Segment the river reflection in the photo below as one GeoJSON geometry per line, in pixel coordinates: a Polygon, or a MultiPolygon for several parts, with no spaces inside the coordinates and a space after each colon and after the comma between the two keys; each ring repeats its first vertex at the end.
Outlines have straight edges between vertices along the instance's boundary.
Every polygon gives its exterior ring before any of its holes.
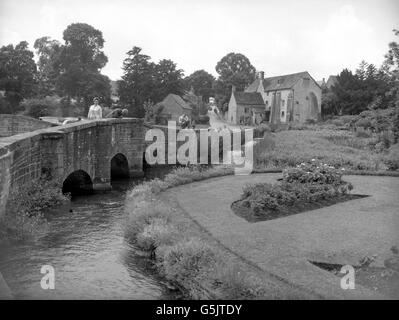
{"type": "MultiPolygon", "coordinates": [[[[69,203],[52,210],[49,215],[49,230],[36,242],[0,247],[0,270],[14,295],[18,299],[171,299],[166,286],[150,271],[145,267],[146,259],[135,253],[134,249],[124,238],[124,226],[126,222],[127,216],[123,208],[126,191],[139,182],[138,180],[126,180],[113,183],[113,190],[104,194],[76,197],[69,203]],[[52,265],[55,270],[55,290],[43,290],[40,285],[40,281],[43,276],[40,272],[42,265],[52,265]]],[[[149,172],[149,177],[162,176],[166,170],[149,172]]]]}

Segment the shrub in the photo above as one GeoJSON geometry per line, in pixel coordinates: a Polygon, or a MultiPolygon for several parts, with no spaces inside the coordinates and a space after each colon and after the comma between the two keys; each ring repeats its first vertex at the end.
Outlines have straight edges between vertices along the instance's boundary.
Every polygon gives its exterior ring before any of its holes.
{"type": "Polygon", "coordinates": [[[317,120],[313,119],[306,119],[305,123],[308,124],[313,125],[317,123],[317,120]]]}
{"type": "Polygon", "coordinates": [[[399,144],[396,144],[390,147],[388,154],[383,158],[383,161],[389,170],[398,170],[399,168],[399,144]]]}
{"type": "Polygon", "coordinates": [[[369,138],[371,137],[371,133],[367,132],[369,131],[363,130],[358,130],[357,132],[356,130],[355,136],[358,138],[369,138]]]}
{"type": "Polygon", "coordinates": [[[269,125],[264,123],[262,123],[254,129],[254,137],[263,137],[265,132],[271,132],[271,129],[269,125]]]}
{"type": "Polygon", "coordinates": [[[165,245],[171,245],[176,242],[179,237],[179,233],[177,229],[168,223],[168,220],[164,218],[152,218],[149,222],[143,229],[136,237],[136,244],[142,249],[148,251],[154,251],[158,247],[165,245]]]}
{"type": "Polygon", "coordinates": [[[0,95],[0,114],[11,114],[13,113],[13,109],[10,103],[0,95]]]}
{"type": "Polygon", "coordinates": [[[36,118],[47,116],[62,116],[61,107],[61,103],[59,98],[54,96],[54,97],[39,98],[27,99],[21,105],[25,110],[23,114],[36,118]]]}
{"type": "Polygon", "coordinates": [[[166,207],[163,202],[159,201],[146,201],[142,199],[133,199],[134,203],[133,208],[129,205],[125,208],[129,211],[129,220],[125,230],[125,235],[132,241],[136,240],[137,235],[144,231],[145,228],[153,223],[155,220],[168,222],[170,218],[170,208],[166,207]]]}
{"type": "Polygon", "coordinates": [[[37,181],[33,181],[13,190],[9,195],[6,208],[6,212],[0,223],[0,241],[15,241],[24,240],[36,237],[44,232],[47,226],[47,222],[43,215],[43,211],[49,208],[60,204],[68,199],[67,197],[62,194],[60,186],[57,181],[42,178],[37,181]]]}
{"type": "Polygon", "coordinates": [[[259,294],[256,290],[261,289],[253,282],[241,268],[234,264],[232,265],[218,264],[216,268],[217,275],[216,276],[222,283],[222,288],[227,294],[229,299],[241,299],[244,297],[253,297],[259,294]]]}
{"type": "Polygon", "coordinates": [[[179,242],[174,245],[167,248],[162,257],[162,271],[168,280],[175,281],[183,281],[195,277],[200,273],[209,268],[216,262],[217,255],[214,249],[211,247],[200,238],[192,238],[187,241],[185,240],[179,242]]]}
{"type": "Polygon", "coordinates": [[[342,180],[342,170],[336,169],[332,166],[318,162],[314,160],[309,163],[303,163],[294,168],[283,170],[283,179],[281,183],[277,184],[261,183],[244,186],[243,193],[241,199],[246,205],[252,209],[255,215],[263,215],[275,211],[280,211],[287,207],[293,206],[299,203],[310,203],[319,201],[319,200],[347,194],[354,187],[350,184],[342,180]]]}
{"type": "Polygon", "coordinates": [[[334,119],[330,122],[333,124],[338,127],[344,126],[345,125],[344,121],[343,121],[339,119],[334,119]]]}
{"type": "Polygon", "coordinates": [[[312,161],[307,163],[302,163],[295,168],[290,168],[283,171],[283,181],[290,183],[290,182],[309,183],[313,183],[332,184],[336,185],[342,183],[342,176],[344,170],[339,170],[330,165],[312,159],[312,161]]]}

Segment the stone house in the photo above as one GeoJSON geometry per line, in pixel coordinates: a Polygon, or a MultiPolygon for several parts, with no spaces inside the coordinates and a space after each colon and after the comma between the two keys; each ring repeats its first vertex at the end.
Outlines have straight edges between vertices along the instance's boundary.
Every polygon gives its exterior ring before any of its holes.
{"type": "MultiPolygon", "coordinates": [[[[311,77],[307,71],[293,74],[264,78],[264,73],[260,71],[258,76],[253,83],[246,88],[245,93],[259,93],[263,99],[264,105],[264,117],[271,123],[286,123],[294,121],[303,123],[309,119],[318,120],[321,113],[321,88],[317,82],[311,77]]],[[[243,112],[240,110],[235,110],[234,105],[230,115],[230,103],[229,105],[229,116],[228,121],[235,123],[239,123],[233,113],[238,114],[243,112]]]]}
{"type": "Polygon", "coordinates": [[[265,103],[262,96],[259,92],[237,92],[233,85],[232,94],[229,102],[228,115],[228,121],[235,124],[255,125],[261,123],[263,115],[265,111],[265,103]]]}
{"type": "Polygon", "coordinates": [[[155,105],[157,107],[162,107],[162,110],[159,115],[161,119],[162,124],[167,124],[167,121],[174,121],[178,122],[179,117],[183,114],[187,114],[191,120],[192,116],[192,108],[189,103],[184,100],[183,98],[178,95],[174,94],[168,94],[163,100],[155,105]]]}

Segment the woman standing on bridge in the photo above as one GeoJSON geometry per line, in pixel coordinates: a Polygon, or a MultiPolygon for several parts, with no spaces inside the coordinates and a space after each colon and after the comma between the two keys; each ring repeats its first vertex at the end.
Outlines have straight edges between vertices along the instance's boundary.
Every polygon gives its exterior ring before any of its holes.
{"type": "Polygon", "coordinates": [[[96,96],[93,100],[94,104],[90,106],[88,114],[88,119],[91,120],[101,119],[102,117],[102,109],[100,105],[99,104],[99,100],[96,96]]]}

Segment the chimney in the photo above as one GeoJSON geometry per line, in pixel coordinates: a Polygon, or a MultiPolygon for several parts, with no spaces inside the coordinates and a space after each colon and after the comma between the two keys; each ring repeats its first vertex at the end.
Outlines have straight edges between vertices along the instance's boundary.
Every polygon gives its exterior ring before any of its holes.
{"type": "Polygon", "coordinates": [[[264,71],[260,71],[259,74],[259,78],[262,80],[264,80],[264,71]]]}

